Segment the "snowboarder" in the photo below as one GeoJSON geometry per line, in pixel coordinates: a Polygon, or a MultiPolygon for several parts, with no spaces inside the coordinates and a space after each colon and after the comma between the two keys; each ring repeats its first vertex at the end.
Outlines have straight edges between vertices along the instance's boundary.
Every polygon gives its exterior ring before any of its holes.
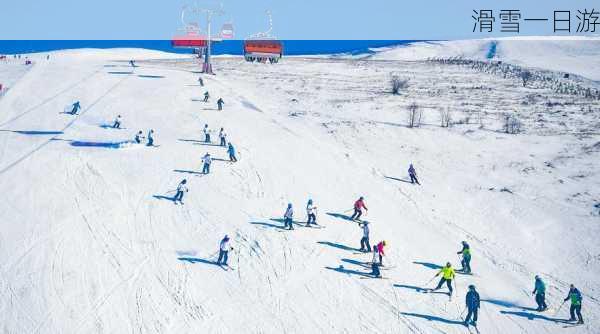
{"type": "Polygon", "coordinates": [[[228,148],[227,151],[229,155],[230,161],[233,162],[237,162],[237,159],[235,153],[235,149],[231,142],[228,144],[228,148]]]}
{"type": "Polygon", "coordinates": [[[354,212],[352,216],[351,215],[351,220],[359,220],[362,214],[362,209],[364,208],[367,212],[368,210],[364,203],[364,197],[361,196],[354,204],[354,212]]]}
{"type": "Polygon", "coordinates": [[[378,263],[375,261],[373,261],[371,265],[371,269],[372,269],[371,275],[372,275],[376,278],[381,278],[381,275],[379,267],[380,267],[380,263],[378,263]]]}
{"type": "Polygon", "coordinates": [[[458,254],[462,254],[462,256],[461,263],[462,267],[461,271],[465,273],[470,274],[471,272],[470,262],[471,258],[471,252],[470,247],[466,241],[462,241],[462,250],[456,253],[458,254]]]}
{"type": "Polygon", "coordinates": [[[79,101],[75,101],[77,102],[73,103],[71,112],[69,113],[72,115],[76,115],[79,110],[81,109],[80,103],[79,101]]]}
{"type": "Polygon", "coordinates": [[[568,295],[563,302],[565,302],[570,299],[571,303],[570,310],[570,321],[576,321],[575,315],[577,315],[578,320],[577,324],[583,324],[584,322],[581,314],[582,300],[582,296],[578,289],[571,283],[570,288],[568,295]]]}
{"type": "Polygon", "coordinates": [[[452,280],[453,280],[455,276],[455,272],[453,268],[452,267],[450,262],[449,262],[434,276],[436,277],[442,274],[442,277],[437,286],[434,290],[433,288],[432,291],[435,291],[441,288],[444,283],[446,283],[449,290],[449,295],[451,296],[453,292],[452,284],[452,280]]]}
{"type": "Polygon", "coordinates": [[[154,130],[152,129],[150,129],[147,136],[147,146],[153,146],[154,140],[153,136],[154,132],[154,130]]]}
{"type": "Polygon", "coordinates": [[[205,135],[205,143],[210,143],[211,141],[210,134],[210,130],[208,126],[208,124],[205,124],[203,131],[205,135]]]}
{"type": "Polygon", "coordinates": [[[411,181],[412,185],[413,184],[416,182],[416,184],[420,185],[420,184],[417,178],[416,172],[414,168],[413,164],[410,164],[408,171],[411,181]]]}
{"type": "Polygon", "coordinates": [[[368,227],[369,222],[365,221],[358,223],[359,227],[363,230],[363,236],[360,241],[360,251],[365,252],[370,252],[371,248],[369,240],[369,225],[368,227]]]}
{"type": "Polygon", "coordinates": [[[143,133],[141,130],[135,135],[134,140],[137,144],[141,144],[142,140],[143,138],[144,140],[143,133]]]}
{"type": "Polygon", "coordinates": [[[537,274],[535,277],[535,280],[534,289],[531,293],[535,295],[535,299],[538,306],[537,309],[538,312],[542,312],[546,310],[547,306],[545,300],[545,292],[546,288],[545,284],[542,280],[537,274]]]}
{"type": "Polygon", "coordinates": [[[220,98],[217,100],[218,110],[221,111],[222,111],[224,102],[222,98],[220,98]]]}
{"type": "Polygon", "coordinates": [[[204,94],[204,98],[203,102],[208,102],[210,96],[208,91],[207,90],[204,94]]]}
{"type": "Polygon", "coordinates": [[[307,213],[307,222],[306,226],[309,227],[311,223],[315,225],[319,225],[316,222],[316,217],[317,207],[313,204],[313,200],[309,199],[307,203],[306,209],[307,213]]]}
{"type": "Polygon", "coordinates": [[[474,285],[469,285],[468,287],[469,291],[467,292],[465,300],[466,306],[468,312],[464,322],[465,326],[468,326],[470,324],[476,327],[478,325],[476,324],[478,317],[478,310],[480,307],[480,298],[479,294],[476,290],[474,285]],[[472,322],[470,322],[471,319],[472,317],[472,322]]]}
{"type": "Polygon", "coordinates": [[[290,204],[289,202],[286,210],[284,214],[284,228],[286,228],[290,230],[293,230],[293,210],[291,202],[290,204]]]}
{"type": "MultiPolygon", "coordinates": [[[[382,259],[384,255],[385,257],[384,248],[387,244],[385,240],[380,242],[373,248],[376,253],[378,257],[378,262],[380,266],[383,266],[382,259]]],[[[373,262],[376,262],[375,256],[373,262]]]]}
{"type": "Polygon", "coordinates": [[[223,239],[221,241],[219,247],[219,256],[217,261],[217,265],[223,265],[228,266],[227,262],[228,260],[228,251],[233,249],[234,248],[229,245],[230,241],[230,239],[226,234],[223,239]]]}
{"type": "Polygon", "coordinates": [[[204,85],[204,83],[202,77],[199,77],[198,80],[200,86],[203,87],[204,85]]]}
{"type": "Polygon", "coordinates": [[[112,127],[118,129],[120,128],[121,124],[121,115],[118,115],[115,120],[112,127]]]}
{"type": "Polygon", "coordinates": [[[203,169],[202,173],[205,174],[209,174],[210,172],[210,166],[212,162],[212,159],[209,153],[205,153],[207,154],[202,158],[203,164],[203,169]]]}
{"type": "Polygon", "coordinates": [[[176,191],[176,195],[175,195],[173,200],[176,205],[178,202],[182,204],[183,204],[182,200],[184,193],[184,192],[188,192],[188,188],[186,187],[187,181],[186,179],[183,179],[179,184],[177,187],[176,191]]]}
{"type": "Polygon", "coordinates": [[[219,134],[220,142],[220,146],[226,147],[226,137],[227,135],[223,128],[221,128],[219,134]]]}

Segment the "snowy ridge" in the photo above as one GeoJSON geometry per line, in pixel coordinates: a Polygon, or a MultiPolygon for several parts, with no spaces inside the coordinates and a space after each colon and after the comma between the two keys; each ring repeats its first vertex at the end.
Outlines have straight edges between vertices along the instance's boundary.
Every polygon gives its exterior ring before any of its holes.
{"type": "Polygon", "coordinates": [[[444,57],[460,57],[479,60],[485,60],[490,58],[490,48],[494,47],[496,51],[492,54],[494,60],[501,60],[525,66],[577,74],[593,80],[600,81],[600,61],[598,57],[600,50],[600,37],[566,36],[525,36],[519,37],[454,41],[420,42],[401,47],[382,50],[371,58],[379,60],[413,60],[444,57]]]}
{"type": "MultiPolygon", "coordinates": [[[[53,54],[48,62],[40,57],[26,75],[20,77],[0,103],[0,237],[0,322],[7,333],[358,333],[468,333],[460,320],[467,284],[475,284],[483,299],[478,328],[483,333],[557,333],[565,331],[568,304],[555,314],[571,282],[583,292],[585,325],[570,329],[578,333],[595,333],[600,319],[599,246],[600,148],[598,101],[522,86],[520,82],[458,67],[421,61],[438,53],[438,43],[382,52],[372,57],[389,61],[290,58],[272,66],[230,58],[216,59],[217,76],[204,76],[205,87],[198,87],[198,61],[144,50],[84,50],[53,54]],[[358,196],[365,196],[372,245],[387,240],[385,280],[367,279],[371,254],[356,254],[363,231],[347,219],[358,196]],[[449,261],[457,267],[461,240],[467,240],[473,249],[473,276],[457,274],[455,296],[421,293],[441,265],[449,261]],[[314,199],[323,230],[296,226],[294,231],[283,231],[282,215],[288,202],[294,203],[296,222],[303,223],[307,198],[314,199]],[[230,163],[224,148],[203,143],[202,125],[209,124],[214,139],[223,126],[238,152],[239,163],[230,163]],[[550,311],[536,314],[532,294],[534,274],[544,277],[550,311]],[[236,270],[226,271],[215,264],[219,242],[226,233],[233,239],[229,262],[236,270]],[[518,110],[524,129],[518,136],[502,133],[502,114],[518,110]],[[157,147],[115,144],[131,141],[136,132],[153,128],[157,147]],[[422,127],[406,128],[406,109],[414,101],[425,112],[422,127]],[[390,72],[411,79],[399,97],[389,93],[390,72]],[[181,179],[187,178],[189,190],[180,206],[168,199],[181,179]],[[439,110],[452,109],[455,127],[439,127],[439,110]],[[201,175],[201,157],[208,152],[215,158],[209,175],[201,175]],[[410,162],[414,164],[423,186],[409,184],[406,171],[410,162]],[[64,109],[79,99],[82,109],[78,116],[63,114],[64,109]],[[107,127],[118,113],[124,118],[121,131],[107,127]],[[225,99],[225,111],[216,111],[216,98],[225,99]],[[210,103],[199,102],[207,89],[211,96],[210,103]],[[126,66],[135,55],[139,68],[126,66]]],[[[481,57],[490,41],[458,43],[445,49],[481,57]]],[[[498,41],[498,55],[508,55],[502,41],[498,41]]]]}

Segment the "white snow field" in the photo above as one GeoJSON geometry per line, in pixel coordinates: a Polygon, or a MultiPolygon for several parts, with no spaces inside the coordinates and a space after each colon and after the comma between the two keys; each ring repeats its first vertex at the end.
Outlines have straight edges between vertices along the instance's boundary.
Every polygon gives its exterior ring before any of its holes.
{"type": "MultiPolygon", "coordinates": [[[[550,89],[462,66],[429,62],[419,57],[357,59],[285,58],[277,65],[249,63],[235,57],[215,58],[216,76],[204,76],[205,87],[198,87],[198,63],[189,57],[143,50],[114,50],[55,51],[47,61],[43,55],[31,55],[35,63],[24,76],[0,66],[0,81],[13,82],[0,101],[0,331],[7,333],[476,333],[476,328],[461,325],[467,285],[475,284],[482,298],[478,329],[481,333],[599,333],[600,324],[600,99],[557,93],[550,89]],[[387,240],[384,279],[368,278],[370,254],[357,254],[362,230],[346,218],[358,196],[365,196],[371,230],[371,244],[387,240]],[[457,274],[455,295],[421,293],[440,266],[448,261],[460,268],[457,252],[463,239],[472,246],[474,275],[457,274]],[[307,199],[314,199],[323,230],[297,225],[294,231],[284,231],[280,220],[288,202],[295,204],[295,221],[304,222],[307,199]],[[239,163],[228,163],[225,148],[202,143],[205,122],[216,134],[224,126],[238,152],[239,163]],[[584,326],[567,325],[569,303],[557,311],[572,282],[582,292],[584,326]],[[538,314],[532,293],[536,273],[546,281],[549,310],[538,314]],[[226,233],[233,239],[229,271],[215,265],[219,242],[226,233]],[[501,128],[505,113],[516,113],[522,123],[520,134],[505,134],[501,128]],[[138,130],[155,129],[155,147],[128,144],[138,130]],[[424,114],[422,126],[407,128],[407,108],[414,102],[424,114]],[[190,187],[181,206],[167,198],[184,177],[190,187]],[[399,96],[390,93],[390,72],[410,80],[399,96]],[[201,175],[201,157],[209,151],[215,158],[209,175],[201,175]],[[413,162],[423,185],[409,184],[406,169],[413,162]],[[454,126],[440,127],[440,110],[451,110],[454,126]],[[79,100],[82,108],[78,116],[64,114],[65,107],[79,100]],[[106,128],[120,113],[124,130],[106,128]],[[215,110],[218,96],[225,100],[224,112],[215,110]],[[210,103],[200,102],[206,89],[211,93],[210,103]],[[132,70],[126,61],[136,59],[139,67],[132,70]]],[[[549,52],[530,66],[562,72],[549,52]]],[[[577,44],[591,55],[591,41],[569,42],[567,48],[577,63],[577,44]]],[[[579,84],[598,90],[598,83],[583,73],[575,73],[579,84]]],[[[566,52],[558,41],[550,41],[552,50],[566,52]]],[[[460,42],[475,50],[482,41],[460,42]]],[[[600,59],[600,43],[596,41],[593,57],[600,59]]]]}

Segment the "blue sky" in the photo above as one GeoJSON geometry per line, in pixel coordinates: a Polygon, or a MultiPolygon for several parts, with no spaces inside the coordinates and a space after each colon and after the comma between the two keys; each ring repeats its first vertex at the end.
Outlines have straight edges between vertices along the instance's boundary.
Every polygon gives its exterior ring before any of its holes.
{"type": "MultiPolygon", "coordinates": [[[[267,8],[273,12],[274,32],[281,39],[455,39],[517,35],[500,32],[498,11],[502,9],[520,9],[523,18],[549,18],[548,22],[520,22],[521,35],[553,35],[553,10],[572,10],[572,35],[582,35],[574,32],[577,25],[575,15],[578,9],[590,9],[595,5],[596,11],[600,11],[600,2],[587,0],[543,0],[500,1],[456,0],[452,1],[362,0],[222,0],[225,15],[215,18],[216,27],[226,21],[233,20],[237,39],[242,39],[253,33],[267,29],[267,19],[264,13],[267,8]],[[495,33],[490,34],[473,33],[472,9],[493,9],[496,17],[495,33]]],[[[33,0],[16,1],[0,0],[0,39],[168,39],[181,28],[180,13],[183,5],[196,3],[214,7],[220,2],[195,0],[186,1],[176,0],[33,0]]],[[[600,34],[599,23],[596,34],[600,34]]]]}

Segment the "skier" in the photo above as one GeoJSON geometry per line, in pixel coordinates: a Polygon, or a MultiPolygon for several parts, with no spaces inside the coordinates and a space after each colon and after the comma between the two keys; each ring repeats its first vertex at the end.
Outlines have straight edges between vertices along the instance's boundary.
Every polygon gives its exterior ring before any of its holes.
{"type": "Polygon", "coordinates": [[[575,313],[578,319],[578,324],[583,324],[584,322],[581,314],[581,310],[582,296],[578,289],[571,283],[570,288],[568,295],[563,302],[565,302],[570,299],[571,303],[570,310],[570,321],[575,321],[575,313]]]}
{"type": "Polygon", "coordinates": [[[457,254],[462,254],[462,258],[461,263],[462,267],[461,271],[465,273],[470,274],[471,272],[470,262],[471,258],[471,252],[470,247],[466,241],[462,241],[462,247],[463,247],[461,251],[457,252],[457,254]]]}
{"type": "Polygon", "coordinates": [[[537,310],[538,312],[542,312],[546,310],[547,306],[545,300],[545,292],[546,288],[545,284],[542,280],[537,274],[535,277],[535,280],[534,289],[531,293],[535,295],[535,299],[538,306],[537,310]]]}
{"type": "Polygon", "coordinates": [[[365,252],[370,252],[371,248],[369,240],[369,225],[368,227],[369,222],[365,221],[358,223],[359,227],[363,230],[363,236],[360,241],[360,251],[365,252]]]}
{"type": "Polygon", "coordinates": [[[416,182],[419,186],[420,184],[417,178],[416,172],[414,168],[413,164],[410,164],[408,171],[409,175],[411,179],[411,183],[413,184],[416,182]]]}
{"type": "Polygon", "coordinates": [[[137,144],[141,144],[142,140],[143,138],[144,140],[143,134],[144,133],[140,130],[136,135],[134,139],[137,144]]]}
{"type": "Polygon", "coordinates": [[[317,207],[313,204],[313,200],[309,199],[307,203],[306,209],[307,213],[307,222],[306,226],[309,227],[311,223],[315,225],[319,225],[316,222],[316,215],[317,207]]]}
{"type": "Polygon", "coordinates": [[[199,77],[198,80],[200,86],[203,87],[204,85],[204,83],[202,77],[199,77]]]}
{"type": "Polygon", "coordinates": [[[469,285],[468,288],[469,290],[466,295],[466,307],[468,311],[467,315],[464,322],[465,326],[468,326],[472,316],[472,321],[470,324],[476,327],[478,325],[476,324],[478,317],[478,310],[480,307],[480,298],[479,294],[476,290],[474,285],[469,285]]]}
{"type": "Polygon", "coordinates": [[[210,130],[208,126],[208,124],[205,124],[203,131],[205,135],[205,141],[206,143],[210,143],[211,142],[210,135],[210,130]]]}
{"type": "Polygon", "coordinates": [[[212,159],[209,153],[205,153],[207,154],[202,158],[203,164],[203,169],[202,173],[205,174],[209,174],[210,172],[210,166],[212,162],[212,159]]]}
{"type": "Polygon", "coordinates": [[[224,102],[222,98],[220,98],[217,100],[218,110],[221,111],[222,111],[224,102]]]}
{"type": "MultiPolygon", "coordinates": [[[[384,248],[387,244],[385,240],[380,242],[373,248],[377,255],[379,260],[379,262],[378,262],[380,266],[383,266],[382,259],[384,255],[385,257],[384,248]]],[[[376,262],[375,255],[374,258],[373,262],[376,262]]]]}
{"type": "Polygon", "coordinates": [[[204,98],[203,102],[208,102],[210,94],[209,96],[209,94],[207,90],[204,94],[204,98]]]}
{"type": "Polygon", "coordinates": [[[372,269],[371,275],[372,275],[376,278],[381,278],[381,275],[379,267],[380,267],[380,263],[378,263],[375,261],[373,261],[371,265],[371,269],[372,269]]]}
{"type": "Polygon", "coordinates": [[[352,216],[351,215],[351,220],[359,220],[362,214],[362,209],[364,208],[367,212],[368,210],[364,203],[364,197],[361,196],[354,204],[354,212],[352,216]]]}
{"type": "Polygon", "coordinates": [[[226,147],[226,137],[227,135],[223,128],[221,128],[219,134],[220,142],[220,146],[226,147]]]}
{"type": "Polygon", "coordinates": [[[284,214],[284,228],[288,228],[289,230],[293,230],[293,210],[291,202],[290,204],[289,202],[285,213],[284,214]]]}
{"type": "Polygon", "coordinates": [[[228,147],[227,151],[229,155],[230,161],[233,162],[237,162],[237,159],[235,153],[235,149],[232,144],[231,141],[228,145],[228,147]]]}
{"type": "Polygon", "coordinates": [[[129,62],[131,67],[134,68],[136,67],[135,62],[134,60],[130,60],[129,62]]]}
{"type": "Polygon", "coordinates": [[[71,112],[69,113],[72,115],[76,115],[79,110],[81,109],[80,103],[79,101],[75,101],[77,102],[73,103],[71,112]]]}
{"type": "Polygon", "coordinates": [[[223,239],[221,241],[219,247],[219,256],[217,261],[217,265],[223,265],[228,266],[227,262],[228,260],[228,251],[233,249],[234,248],[229,245],[230,239],[226,234],[223,239]]]}
{"type": "Polygon", "coordinates": [[[449,295],[451,296],[453,292],[452,284],[452,280],[453,280],[455,276],[455,272],[453,268],[452,267],[450,262],[448,262],[445,267],[444,267],[434,276],[436,277],[442,274],[442,277],[438,284],[436,288],[431,290],[434,291],[440,289],[443,284],[446,283],[449,290],[449,295]]]}
{"type": "Polygon", "coordinates": [[[153,136],[154,132],[154,130],[152,129],[150,129],[147,136],[147,146],[153,146],[154,140],[153,136]]]}
{"type": "Polygon", "coordinates": [[[178,202],[182,204],[183,204],[182,200],[184,193],[184,192],[188,192],[188,188],[186,186],[187,180],[185,179],[183,179],[179,184],[177,187],[176,194],[173,200],[176,205],[178,202]]]}
{"type": "Polygon", "coordinates": [[[121,115],[118,115],[115,120],[112,127],[118,129],[119,129],[121,124],[121,115]]]}

